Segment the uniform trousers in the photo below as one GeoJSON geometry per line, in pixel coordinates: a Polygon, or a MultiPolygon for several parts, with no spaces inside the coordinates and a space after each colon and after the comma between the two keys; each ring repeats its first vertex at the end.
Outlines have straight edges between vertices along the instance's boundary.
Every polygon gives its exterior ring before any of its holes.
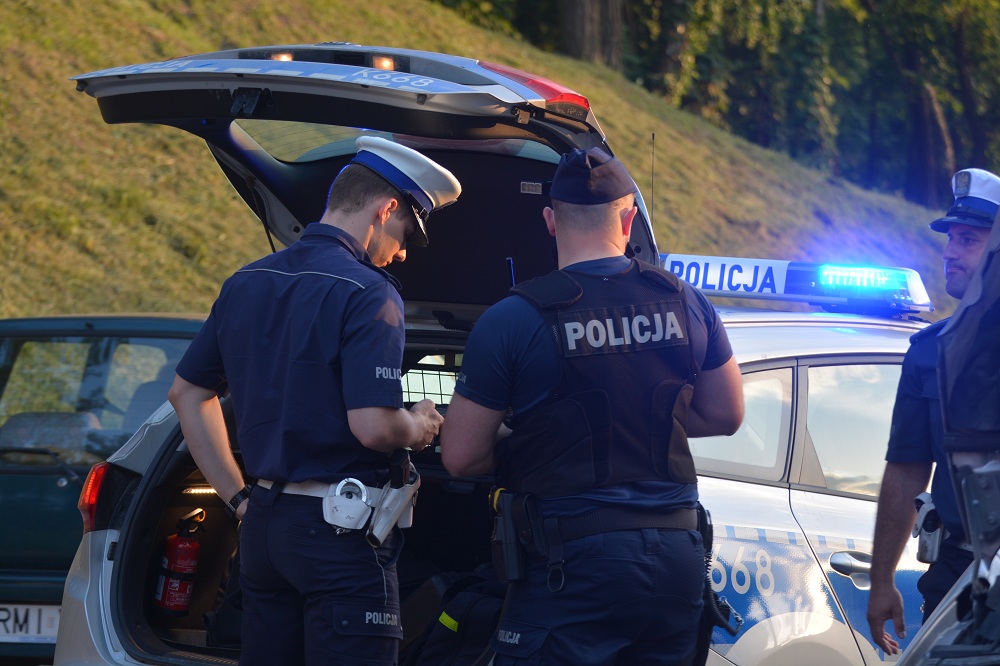
{"type": "Polygon", "coordinates": [[[549,591],[547,562],[536,558],[529,559],[525,580],[512,584],[503,617],[491,644],[496,653],[493,666],[560,665],[682,665],[693,652],[703,603],[703,590],[706,577],[704,548],[698,531],[658,529],[612,531],[563,543],[565,586],[561,591],[549,591]]]}
{"type": "Polygon", "coordinates": [[[277,484],[269,490],[255,485],[241,528],[240,548],[243,606],[241,666],[341,666],[394,666],[402,633],[396,565],[403,538],[397,528],[380,548],[372,548],[365,540],[363,531],[357,530],[337,535],[334,527],[324,521],[321,498],[279,493],[277,484]]]}
{"type": "Polygon", "coordinates": [[[972,562],[973,558],[972,552],[950,543],[944,542],[940,547],[937,561],[931,564],[926,572],[918,579],[917,587],[923,598],[923,619],[924,623],[972,562]]]}

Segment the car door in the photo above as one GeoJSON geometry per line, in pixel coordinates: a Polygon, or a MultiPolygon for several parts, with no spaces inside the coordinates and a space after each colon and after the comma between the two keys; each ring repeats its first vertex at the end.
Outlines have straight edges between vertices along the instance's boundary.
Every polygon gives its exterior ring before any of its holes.
{"type": "MultiPolygon", "coordinates": [[[[856,356],[801,360],[797,370],[802,399],[799,408],[800,430],[790,498],[792,510],[827,578],[867,664],[881,663],[886,655],[871,642],[866,613],[870,583],[871,550],[877,501],[901,361],[901,356],[856,356]]],[[[916,589],[916,580],[926,567],[915,560],[913,548],[908,547],[897,570],[896,583],[904,599],[907,635],[912,637],[921,624],[921,599],[916,589]]],[[[908,639],[899,641],[904,648],[908,639]]]]}
{"type": "MultiPolygon", "coordinates": [[[[82,520],[76,505],[88,470],[124,444],[135,430],[127,424],[129,410],[137,409],[132,399],[138,388],[166,374],[173,377],[173,368],[189,341],[115,334],[93,335],[41,329],[30,331],[20,330],[0,336],[0,524],[4,526],[4,547],[0,549],[0,644],[55,644],[63,584],[82,533],[82,520]]],[[[143,416],[147,416],[167,398],[165,386],[155,403],[143,416]]]]}
{"type": "Polygon", "coordinates": [[[735,665],[768,664],[794,666],[812,662],[826,666],[862,666],[864,662],[831,586],[790,507],[787,478],[796,426],[798,376],[794,360],[743,365],[745,420],[734,436],[691,439],[690,444],[699,474],[699,494],[715,526],[711,578],[713,590],[727,600],[744,621],[736,637],[716,628],[713,637],[713,651],[735,665]]]}

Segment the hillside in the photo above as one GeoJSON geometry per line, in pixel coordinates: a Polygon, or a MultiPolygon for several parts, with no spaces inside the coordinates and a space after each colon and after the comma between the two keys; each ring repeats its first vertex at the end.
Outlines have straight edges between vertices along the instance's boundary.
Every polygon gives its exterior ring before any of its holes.
{"type": "Polygon", "coordinates": [[[161,311],[207,312],[222,280],[236,267],[270,250],[258,224],[197,140],[167,128],[104,124],[93,99],[76,92],[69,76],[108,67],[239,46],[336,40],[442,51],[501,62],[554,79],[588,96],[616,153],[631,170],[651,207],[660,250],[783,259],[887,264],[915,268],[923,275],[938,309],[932,319],[951,313],[955,304],[944,294],[940,255],[943,238],[925,226],[939,214],[890,196],[868,192],[735,138],[669,105],[606,69],[539,51],[524,43],[470,26],[442,6],[421,0],[372,3],[361,0],[287,0],[281,3],[186,0],[72,0],[33,2],[26,0],[0,3],[0,250],[5,271],[0,283],[0,317],[55,313],[161,311]],[[651,158],[651,134],[655,133],[655,158],[651,158]]]}

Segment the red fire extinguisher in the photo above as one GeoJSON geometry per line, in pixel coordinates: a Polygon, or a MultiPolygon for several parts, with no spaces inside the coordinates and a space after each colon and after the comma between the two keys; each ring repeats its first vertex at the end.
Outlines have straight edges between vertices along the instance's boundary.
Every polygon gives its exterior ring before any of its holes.
{"type": "Polygon", "coordinates": [[[194,580],[197,569],[200,544],[190,536],[199,529],[199,525],[205,518],[205,510],[198,508],[185,515],[178,521],[177,532],[166,539],[164,552],[161,561],[161,569],[154,596],[155,605],[163,614],[182,616],[188,613],[192,596],[194,580]]]}

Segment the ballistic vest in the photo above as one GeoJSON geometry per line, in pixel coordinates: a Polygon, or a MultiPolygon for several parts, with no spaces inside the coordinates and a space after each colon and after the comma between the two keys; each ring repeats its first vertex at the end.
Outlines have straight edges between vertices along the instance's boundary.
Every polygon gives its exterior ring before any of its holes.
{"type": "Polygon", "coordinates": [[[644,480],[664,480],[680,484],[697,482],[684,425],[698,365],[692,354],[685,294],[675,274],[634,260],[625,271],[606,277],[558,270],[518,286],[511,291],[533,305],[544,318],[560,359],[560,377],[549,399],[515,420],[512,435],[497,444],[497,484],[518,493],[531,493],[543,498],[577,495],[590,489],[644,480]]]}

